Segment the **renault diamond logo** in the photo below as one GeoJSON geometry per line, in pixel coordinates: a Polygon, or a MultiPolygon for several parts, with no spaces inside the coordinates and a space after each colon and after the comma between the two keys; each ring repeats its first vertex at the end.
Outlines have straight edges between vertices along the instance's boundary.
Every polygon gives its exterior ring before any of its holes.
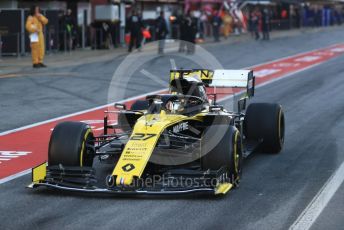
{"type": "Polygon", "coordinates": [[[132,171],[135,167],[133,164],[129,163],[127,164],[122,167],[123,171],[127,172],[132,171]]]}

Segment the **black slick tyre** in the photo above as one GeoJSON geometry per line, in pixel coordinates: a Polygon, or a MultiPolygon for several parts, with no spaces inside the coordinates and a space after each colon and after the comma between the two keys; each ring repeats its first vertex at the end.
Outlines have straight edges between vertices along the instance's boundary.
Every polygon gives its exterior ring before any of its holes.
{"type": "Polygon", "coordinates": [[[93,163],[94,155],[94,139],[92,131],[89,125],[81,122],[68,122],[70,121],[60,123],[55,127],[51,135],[49,144],[48,157],[48,162],[49,166],[58,165],[60,164],[64,166],[76,166],[81,167],[86,166],[91,167],[93,163]]]}
{"type": "Polygon", "coordinates": [[[283,147],[284,143],[285,122],[284,117],[284,113],[281,106],[279,104],[265,103],[252,103],[247,107],[244,125],[244,132],[246,139],[251,140],[255,140],[262,141],[259,148],[259,151],[269,153],[279,153],[283,147]]]}

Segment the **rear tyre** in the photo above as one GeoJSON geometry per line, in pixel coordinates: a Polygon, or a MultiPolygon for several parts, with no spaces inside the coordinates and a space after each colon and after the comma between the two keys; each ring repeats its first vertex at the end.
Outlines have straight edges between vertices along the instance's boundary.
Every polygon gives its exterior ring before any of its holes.
{"type": "Polygon", "coordinates": [[[202,170],[219,170],[222,166],[226,168],[230,181],[234,186],[238,185],[241,175],[242,171],[242,146],[240,134],[238,130],[235,127],[227,125],[213,125],[206,129],[201,142],[201,149],[202,153],[201,164],[202,170]],[[211,149],[207,148],[210,141],[214,141],[214,137],[216,133],[221,134],[223,133],[225,135],[221,135],[220,140],[215,147],[211,149]]]}
{"type": "Polygon", "coordinates": [[[57,125],[54,129],[51,135],[49,145],[48,158],[48,162],[49,166],[61,164],[65,166],[77,166],[81,167],[86,166],[91,167],[93,163],[94,155],[94,137],[92,132],[90,126],[84,123],[80,122],[62,122],[57,125]]]}
{"type": "Polygon", "coordinates": [[[270,153],[279,153],[283,147],[284,141],[285,122],[284,118],[284,114],[282,108],[279,104],[263,103],[253,103],[248,106],[246,113],[244,125],[244,130],[245,135],[248,140],[258,140],[262,141],[259,147],[259,151],[270,153]]]}

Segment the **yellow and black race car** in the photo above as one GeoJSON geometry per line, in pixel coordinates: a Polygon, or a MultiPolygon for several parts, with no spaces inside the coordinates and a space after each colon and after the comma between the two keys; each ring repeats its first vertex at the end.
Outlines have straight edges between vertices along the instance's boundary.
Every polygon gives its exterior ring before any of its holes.
{"type": "Polygon", "coordinates": [[[48,152],[48,161],[32,170],[32,183],[28,187],[33,188],[42,186],[71,191],[118,194],[175,194],[196,193],[225,194],[232,188],[238,186],[241,176],[242,160],[251,153],[257,151],[269,153],[277,153],[281,151],[284,141],[284,114],[280,105],[267,103],[250,103],[246,110],[246,100],[254,95],[255,78],[252,71],[246,70],[171,70],[169,93],[160,95],[148,95],[145,100],[137,100],[128,110],[124,104],[115,104],[115,109],[108,112],[104,119],[104,133],[98,137],[94,135],[89,125],[81,122],[62,122],[55,127],[51,135],[48,152]],[[228,111],[218,104],[216,89],[229,88],[242,97],[237,101],[236,111],[228,111]],[[110,124],[107,118],[110,113],[117,115],[117,124],[110,124]]]}

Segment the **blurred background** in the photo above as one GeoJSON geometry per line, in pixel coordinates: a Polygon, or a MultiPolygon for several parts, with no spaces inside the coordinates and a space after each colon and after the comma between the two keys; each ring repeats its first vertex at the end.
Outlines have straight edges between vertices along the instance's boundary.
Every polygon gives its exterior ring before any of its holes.
{"type": "MultiPolygon", "coordinates": [[[[252,0],[248,1],[240,0],[106,0],[73,0],[69,1],[47,0],[34,1],[30,0],[0,0],[0,56],[15,55],[27,55],[30,51],[30,45],[27,32],[24,27],[29,10],[32,5],[40,6],[44,15],[50,20],[45,29],[46,52],[71,51],[78,49],[110,49],[125,46],[126,21],[134,9],[139,13],[145,26],[151,35],[145,42],[153,41],[157,39],[155,26],[157,17],[161,11],[165,12],[164,16],[169,30],[168,39],[179,39],[181,35],[180,28],[184,16],[189,12],[193,18],[197,27],[196,42],[201,43],[206,39],[214,35],[212,21],[215,14],[223,20],[220,29],[220,36],[227,38],[231,36],[239,36],[244,33],[253,33],[253,27],[252,18],[254,13],[261,12],[268,15],[269,30],[287,30],[308,27],[323,27],[339,25],[344,21],[344,0],[310,0],[306,1],[298,0],[252,0]]],[[[261,21],[257,26],[262,27],[261,21]]]]}

